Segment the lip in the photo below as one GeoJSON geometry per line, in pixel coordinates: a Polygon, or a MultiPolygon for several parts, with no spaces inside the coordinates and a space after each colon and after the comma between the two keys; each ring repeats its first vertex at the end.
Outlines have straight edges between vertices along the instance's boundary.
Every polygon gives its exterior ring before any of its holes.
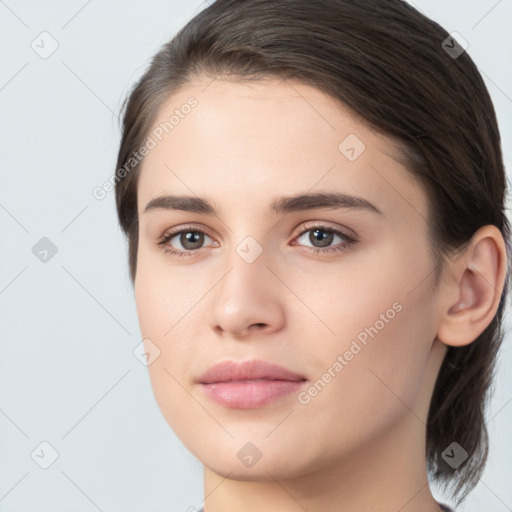
{"type": "Polygon", "coordinates": [[[256,359],[239,363],[229,360],[223,361],[211,367],[197,379],[199,383],[206,384],[221,382],[252,380],[262,379],[271,380],[277,380],[296,381],[305,380],[304,376],[291,371],[279,365],[256,359]]]}
{"type": "Polygon", "coordinates": [[[260,407],[278,398],[299,390],[307,380],[304,376],[296,373],[281,366],[261,360],[252,360],[239,363],[232,361],[224,361],[211,367],[196,380],[207,396],[214,401],[230,408],[240,408],[244,409],[260,407]]]}

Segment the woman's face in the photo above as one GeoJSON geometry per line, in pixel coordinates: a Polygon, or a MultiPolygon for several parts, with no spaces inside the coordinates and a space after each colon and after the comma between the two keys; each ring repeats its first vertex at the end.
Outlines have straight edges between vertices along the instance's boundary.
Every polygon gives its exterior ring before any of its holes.
{"type": "Polygon", "coordinates": [[[445,347],[436,340],[438,302],[431,286],[435,271],[427,243],[427,202],[422,187],[398,161],[398,151],[390,140],[367,129],[331,98],[312,87],[297,82],[269,80],[245,84],[218,80],[190,84],[171,97],[160,111],[150,135],[138,185],[139,238],[135,294],[140,327],[149,356],[149,372],[156,399],[167,422],[191,452],[216,473],[242,479],[291,478],[367,452],[370,457],[401,442],[423,454],[423,429],[432,387],[445,347]],[[279,382],[274,374],[265,381],[242,382],[206,385],[201,377],[211,366],[224,361],[244,362],[254,359],[286,367],[301,380],[279,382]],[[361,198],[335,203],[314,194],[333,194],[361,198]],[[153,200],[167,196],[188,196],[180,204],[170,199],[153,200]],[[215,214],[196,204],[209,203],[215,214]],[[288,198],[312,195],[309,200],[288,198]]]}

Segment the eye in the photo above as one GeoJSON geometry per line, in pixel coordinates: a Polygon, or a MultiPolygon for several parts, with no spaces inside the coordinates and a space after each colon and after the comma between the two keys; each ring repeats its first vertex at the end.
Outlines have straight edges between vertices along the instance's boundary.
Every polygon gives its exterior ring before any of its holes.
{"type": "Polygon", "coordinates": [[[164,247],[164,251],[170,254],[178,256],[186,256],[191,255],[200,249],[204,243],[205,237],[211,239],[203,230],[193,227],[189,227],[177,231],[165,234],[157,244],[164,247]],[[171,241],[175,238],[177,239],[177,243],[181,244],[182,249],[178,248],[177,250],[172,246],[171,241]]]}
{"type": "Polygon", "coordinates": [[[348,249],[351,245],[355,244],[357,240],[351,236],[338,230],[333,229],[323,225],[318,225],[314,226],[311,226],[301,232],[297,240],[305,238],[302,243],[309,242],[313,244],[313,247],[305,247],[310,251],[317,253],[322,253],[339,252],[348,249]],[[336,237],[341,239],[341,245],[330,246],[336,237]],[[309,233],[309,236],[305,236],[309,233]]]}

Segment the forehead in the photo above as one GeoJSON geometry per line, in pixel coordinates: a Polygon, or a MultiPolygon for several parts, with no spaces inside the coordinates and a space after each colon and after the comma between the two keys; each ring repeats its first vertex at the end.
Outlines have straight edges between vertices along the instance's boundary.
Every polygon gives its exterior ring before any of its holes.
{"type": "Polygon", "coordinates": [[[187,85],[168,98],[160,109],[149,134],[155,145],[143,159],[138,187],[139,213],[149,200],[165,193],[195,195],[212,198],[215,202],[232,201],[235,196],[247,206],[257,197],[262,209],[267,207],[261,198],[275,196],[276,191],[294,193],[308,190],[333,189],[373,199],[381,204],[391,202],[404,213],[413,208],[426,213],[425,198],[419,184],[405,167],[399,149],[391,139],[375,132],[340,102],[314,87],[295,81],[271,79],[249,82],[205,79],[187,85]]]}

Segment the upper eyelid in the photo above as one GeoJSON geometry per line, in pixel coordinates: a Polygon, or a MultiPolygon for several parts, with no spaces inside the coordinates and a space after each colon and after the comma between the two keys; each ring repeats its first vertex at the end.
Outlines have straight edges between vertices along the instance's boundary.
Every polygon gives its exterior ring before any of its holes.
{"type": "Polygon", "coordinates": [[[311,230],[317,228],[324,229],[327,231],[332,231],[340,234],[344,236],[349,237],[355,238],[356,236],[354,232],[348,228],[344,227],[334,227],[325,222],[319,221],[308,221],[312,223],[310,224],[307,222],[302,224],[293,231],[294,236],[302,235],[303,233],[311,230]]]}

